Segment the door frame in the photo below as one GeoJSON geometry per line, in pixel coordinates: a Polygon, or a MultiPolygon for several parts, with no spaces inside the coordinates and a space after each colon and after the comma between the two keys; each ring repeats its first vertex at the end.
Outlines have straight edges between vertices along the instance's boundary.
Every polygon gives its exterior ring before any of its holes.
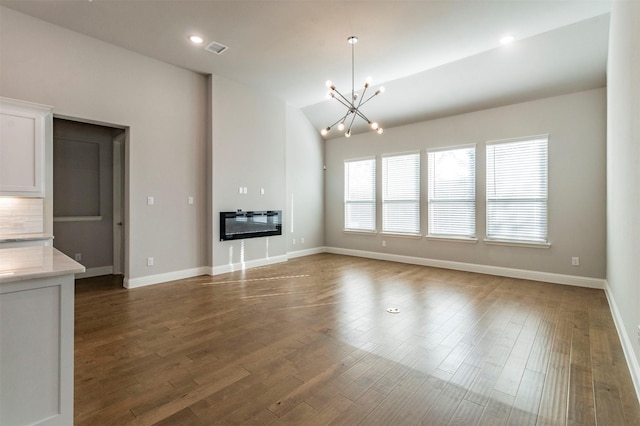
{"type": "MultiPolygon", "coordinates": [[[[88,119],[57,114],[53,114],[52,118],[55,118],[107,127],[116,129],[120,129],[124,131],[121,135],[118,135],[113,138],[115,152],[115,141],[121,144],[119,168],[122,182],[121,188],[120,207],[122,222],[122,232],[118,249],[115,248],[116,239],[114,231],[114,266],[113,274],[120,274],[124,275],[123,283],[127,282],[129,275],[130,253],[130,231],[129,226],[130,210],[129,205],[130,183],[129,178],[130,174],[129,170],[130,146],[130,127],[128,126],[88,119]],[[120,261],[120,267],[121,271],[116,272],[116,254],[118,254],[120,261]]],[[[115,178],[115,157],[114,159],[114,180],[115,178]]],[[[114,227],[115,225],[115,212],[114,212],[114,227]]],[[[114,187],[114,197],[116,192],[114,187]]],[[[116,206],[114,202],[114,210],[116,206]]],[[[53,159],[51,156],[51,163],[53,159]]]]}

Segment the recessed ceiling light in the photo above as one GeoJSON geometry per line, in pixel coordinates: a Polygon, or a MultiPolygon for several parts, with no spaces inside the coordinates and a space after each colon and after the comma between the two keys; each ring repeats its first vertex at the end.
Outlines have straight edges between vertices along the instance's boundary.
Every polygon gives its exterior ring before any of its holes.
{"type": "Polygon", "coordinates": [[[515,42],[515,38],[514,36],[509,34],[510,35],[505,35],[499,39],[500,43],[500,44],[504,45],[512,43],[514,40],[515,42]]]}
{"type": "Polygon", "coordinates": [[[204,41],[205,40],[201,37],[196,35],[190,35],[189,38],[190,41],[196,44],[202,44],[204,41]]]}

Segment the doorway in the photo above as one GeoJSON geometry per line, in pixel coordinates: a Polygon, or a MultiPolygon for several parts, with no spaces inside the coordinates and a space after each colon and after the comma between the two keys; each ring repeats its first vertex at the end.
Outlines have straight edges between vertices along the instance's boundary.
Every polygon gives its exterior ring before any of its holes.
{"type": "Polygon", "coordinates": [[[126,219],[125,208],[126,172],[126,150],[128,131],[125,127],[94,123],[59,117],[53,118],[53,219],[54,247],[85,266],[86,272],[75,277],[82,278],[106,275],[127,275],[126,255],[127,245],[125,235],[126,219]]]}

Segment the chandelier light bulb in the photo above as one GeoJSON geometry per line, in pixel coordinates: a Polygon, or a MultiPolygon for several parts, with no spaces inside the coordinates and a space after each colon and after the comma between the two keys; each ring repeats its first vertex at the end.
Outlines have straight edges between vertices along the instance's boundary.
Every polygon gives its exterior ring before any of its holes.
{"type": "Polygon", "coordinates": [[[345,137],[349,138],[351,135],[351,131],[350,129],[345,133],[345,137]]]}
{"type": "Polygon", "coordinates": [[[379,128],[379,124],[377,122],[373,122],[371,123],[371,127],[373,130],[377,130],[379,128]]]}
{"type": "Polygon", "coordinates": [[[383,129],[382,127],[378,127],[378,129],[376,131],[377,134],[381,134],[383,133],[383,129]]]}
{"type": "Polygon", "coordinates": [[[344,131],[345,127],[345,126],[344,122],[340,122],[338,126],[338,130],[340,131],[344,131]]]}
{"type": "Polygon", "coordinates": [[[321,133],[322,136],[326,136],[329,133],[330,129],[328,126],[327,128],[323,128],[320,133],[321,133]]]}
{"type": "Polygon", "coordinates": [[[384,88],[386,87],[382,86],[378,89],[379,93],[384,93],[386,89],[384,88]]]}
{"type": "Polygon", "coordinates": [[[327,80],[325,83],[326,87],[333,90],[334,87],[332,82],[331,80],[327,80]]]}
{"type": "Polygon", "coordinates": [[[365,81],[366,84],[369,85],[372,83],[372,77],[370,76],[368,76],[365,81]]]}

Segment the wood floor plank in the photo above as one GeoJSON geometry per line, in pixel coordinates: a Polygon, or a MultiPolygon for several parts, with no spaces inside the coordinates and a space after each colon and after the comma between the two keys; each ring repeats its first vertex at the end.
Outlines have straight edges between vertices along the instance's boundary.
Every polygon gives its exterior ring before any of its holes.
{"type": "Polygon", "coordinates": [[[214,276],[204,276],[129,290],[123,289],[119,277],[107,276],[76,281],[75,319],[74,424],[85,425],[339,424],[520,425],[640,425],[640,409],[604,291],[330,254],[318,254],[274,265],[214,276]],[[398,315],[385,312],[390,305],[400,307],[398,315]]]}

